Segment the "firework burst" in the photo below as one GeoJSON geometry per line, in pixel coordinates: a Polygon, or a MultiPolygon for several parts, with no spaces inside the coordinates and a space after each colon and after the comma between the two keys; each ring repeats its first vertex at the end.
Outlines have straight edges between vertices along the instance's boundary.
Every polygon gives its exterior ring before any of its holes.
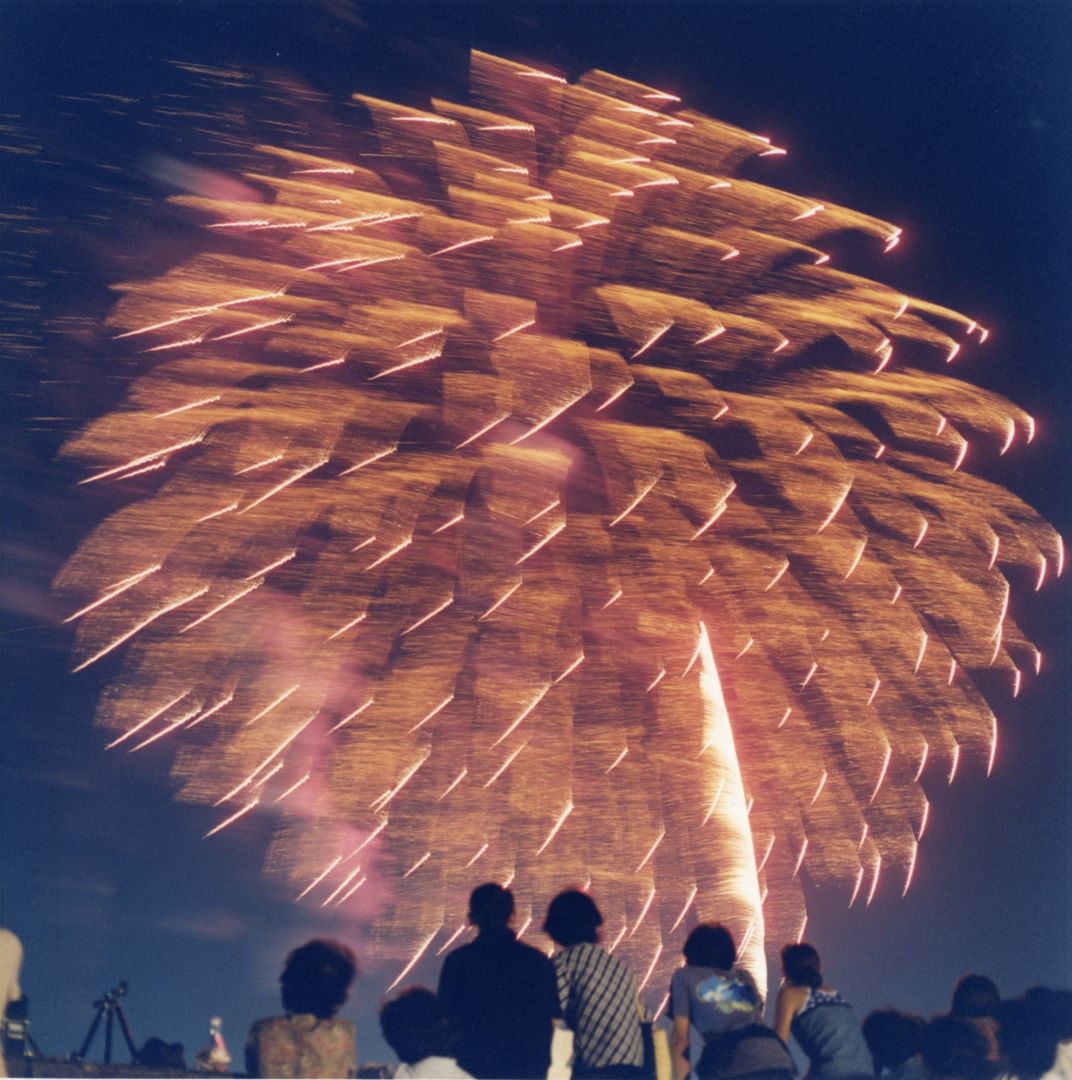
{"type": "Polygon", "coordinates": [[[375,150],[327,157],[291,144],[257,146],[245,179],[262,203],[186,195],[175,200],[201,219],[212,246],[154,279],[125,283],[108,323],[145,365],[121,407],[92,424],[65,448],[89,466],[83,484],[129,485],[137,497],[93,532],[58,579],[78,619],[77,670],[125,649],[124,675],[104,696],[98,717],[130,751],[170,738],[182,797],[219,807],[218,832],[249,813],[271,811],[280,821],[269,859],[305,904],[361,903],[370,874],[390,884],[376,937],[411,967],[456,939],[467,892],[478,878],[512,882],[524,919],[566,882],[591,883],[615,943],[655,987],[691,920],[718,918],[733,925],[758,970],[765,934],[796,935],[804,917],[800,877],[841,883],[852,902],[870,902],[883,875],[907,889],[929,807],[918,782],[927,768],[953,775],[964,753],[993,763],[998,725],[979,686],[1002,678],[1014,693],[1038,656],[1009,615],[1010,572],[1025,570],[1039,587],[1064,561],[1059,538],[1022,501],[970,472],[985,446],[1002,453],[1034,436],[1033,419],[1002,399],[950,377],[948,363],[987,332],[965,316],[833,267],[823,242],[850,231],[887,250],[901,238],[893,225],[738,177],[744,162],[783,153],[764,139],[685,108],[671,95],[597,71],[577,81],[474,52],[468,103],[434,100],[426,111],[357,95],[375,150]]]}

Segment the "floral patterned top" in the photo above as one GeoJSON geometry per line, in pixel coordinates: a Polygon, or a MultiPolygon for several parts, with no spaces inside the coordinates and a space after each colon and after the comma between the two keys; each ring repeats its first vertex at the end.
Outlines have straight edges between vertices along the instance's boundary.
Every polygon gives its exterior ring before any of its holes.
{"type": "Polygon", "coordinates": [[[322,1019],[310,1014],[298,1014],[257,1020],[252,1026],[246,1045],[246,1068],[249,1076],[282,1080],[293,1078],[350,1078],[356,1076],[356,1032],[353,1023],[337,1017],[322,1019]]]}

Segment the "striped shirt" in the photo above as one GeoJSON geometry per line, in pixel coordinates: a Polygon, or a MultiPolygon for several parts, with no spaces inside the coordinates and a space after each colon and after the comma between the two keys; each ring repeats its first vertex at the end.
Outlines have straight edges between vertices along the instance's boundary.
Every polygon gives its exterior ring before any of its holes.
{"type": "Polygon", "coordinates": [[[566,1022],[574,1032],[576,1058],[588,1068],[600,1068],[611,1065],[643,1066],[644,1054],[637,1002],[638,997],[633,974],[623,963],[595,944],[581,943],[563,950],[553,958],[560,1002],[566,1022]]]}

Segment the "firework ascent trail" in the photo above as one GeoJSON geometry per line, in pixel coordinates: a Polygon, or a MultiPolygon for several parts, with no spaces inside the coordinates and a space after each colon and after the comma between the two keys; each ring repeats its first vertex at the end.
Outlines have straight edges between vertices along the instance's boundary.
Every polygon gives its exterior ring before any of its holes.
{"type": "Polygon", "coordinates": [[[964,754],[993,764],[998,726],[980,687],[1010,693],[1040,658],[1008,615],[1011,570],[1039,585],[1062,564],[1061,540],[1022,501],[970,472],[985,447],[1002,453],[1033,436],[1033,419],[1000,398],[949,377],[949,362],[987,331],[959,314],[833,267],[822,242],[847,231],[888,249],[901,233],[888,223],[738,178],[743,162],[783,153],[764,139],[684,108],[674,96],[597,71],[577,81],[474,52],[467,104],[434,99],[426,111],[356,95],[365,128],[330,157],[299,142],[245,148],[259,164],[244,175],[259,203],[186,195],[175,200],[204,223],[206,248],[156,278],[125,283],[109,320],[117,349],[140,362],[125,402],[72,439],[65,452],[88,465],[83,484],[129,485],[132,500],[87,538],[57,581],[77,615],[76,669],[125,649],[124,675],[106,691],[98,713],[118,750],[172,741],[180,796],[219,807],[218,831],[254,812],[278,819],[268,862],[305,905],[361,906],[380,884],[374,939],[408,968],[457,940],[469,889],[481,880],[510,881],[535,940],[545,902],[564,884],[588,882],[605,913],[607,936],[659,997],[687,928],[700,918],[727,921],[758,971],[765,938],[794,938],[805,919],[799,878],[839,883],[853,903],[908,885],[929,805],[918,783],[925,768],[951,777],[964,754]]]}

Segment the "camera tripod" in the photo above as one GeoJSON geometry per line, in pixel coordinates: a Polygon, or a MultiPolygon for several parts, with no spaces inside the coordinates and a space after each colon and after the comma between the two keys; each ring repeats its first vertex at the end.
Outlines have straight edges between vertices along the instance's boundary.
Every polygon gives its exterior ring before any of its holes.
{"type": "Polygon", "coordinates": [[[104,993],[94,1004],[96,1013],[80,1050],[74,1056],[76,1060],[84,1060],[103,1019],[106,1017],[105,1029],[104,1064],[111,1064],[112,1057],[113,1037],[116,1017],[130,1054],[131,1062],[135,1062],[137,1054],[131,1032],[120,999],[128,991],[125,979],[115,988],[104,993]]]}

